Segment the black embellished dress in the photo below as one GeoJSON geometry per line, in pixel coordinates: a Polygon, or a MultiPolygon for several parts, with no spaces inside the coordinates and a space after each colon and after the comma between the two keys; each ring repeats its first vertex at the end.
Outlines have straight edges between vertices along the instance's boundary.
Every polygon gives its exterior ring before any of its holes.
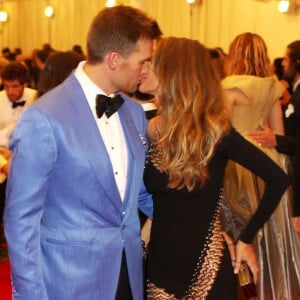
{"type": "Polygon", "coordinates": [[[210,176],[205,185],[197,188],[190,192],[185,189],[171,189],[167,187],[168,177],[155,166],[159,155],[162,155],[153,143],[145,169],[144,178],[146,186],[153,196],[154,210],[147,270],[148,288],[148,299],[162,300],[167,299],[235,299],[235,280],[229,254],[221,233],[222,227],[220,217],[220,205],[225,167],[229,158],[250,169],[266,182],[266,188],[259,208],[239,238],[245,242],[251,242],[254,235],[274,210],[287,184],[287,178],[282,170],[277,165],[254,146],[241,137],[233,128],[222,140],[218,145],[208,168],[210,176]]]}

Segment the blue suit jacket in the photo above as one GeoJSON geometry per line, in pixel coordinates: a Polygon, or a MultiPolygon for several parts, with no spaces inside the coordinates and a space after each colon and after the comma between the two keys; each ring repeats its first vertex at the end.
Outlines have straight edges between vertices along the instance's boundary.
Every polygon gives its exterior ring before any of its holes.
{"type": "Polygon", "coordinates": [[[129,156],[128,183],[124,201],[121,201],[114,177],[111,162],[93,116],[78,81],[72,74],[59,86],[45,95],[23,114],[15,130],[11,143],[13,158],[7,186],[7,198],[4,216],[4,223],[11,261],[14,299],[41,300],[45,299],[84,300],[113,300],[116,292],[122,252],[125,248],[132,292],[135,299],[143,299],[140,227],[137,211],[137,206],[150,217],[152,213],[152,199],[145,189],[142,178],[146,151],[145,141],[146,131],[146,122],[142,108],[124,95],[125,102],[118,112],[126,138],[129,156]]]}

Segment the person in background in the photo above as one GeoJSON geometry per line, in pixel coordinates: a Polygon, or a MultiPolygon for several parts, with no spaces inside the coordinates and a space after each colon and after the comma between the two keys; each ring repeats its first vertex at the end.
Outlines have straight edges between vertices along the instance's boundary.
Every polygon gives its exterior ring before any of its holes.
{"type": "MultiPolygon", "coordinates": [[[[27,68],[24,64],[17,62],[10,62],[2,69],[1,78],[3,84],[4,90],[0,91],[0,140],[1,146],[8,147],[10,138],[17,122],[25,110],[34,103],[37,97],[37,91],[27,87],[29,79],[29,72],[27,68]]],[[[6,180],[6,174],[3,175],[0,186],[1,218],[2,218],[5,200],[6,180]]]]}
{"type": "MultiPolygon", "coordinates": [[[[256,281],[258,277],[258,268],[252,242],[253,237],[275,209],[288,183],[287,176],[271,159],[237,133],[231,125],[224,101],[223,91],[218,75],[213,67],[208,49],[197,41],[191,39],[170,37],[160,40],[153,57],[153,67],[149,75],[144,77],[139,89],[144,92],[150,92],[155,95],[158,106],[157,116],[149,121],[147,132],[152,143],[144,173],[144,181],[147,188],[153,195],[154,209],[149,245],[148,268],[148,299],[235,299],[236,291],[234,274],[239,273],[242,261],[249,266],[256,281]],[[227,249],[220,217],[220,206],[225,168],[229,159],[237,162],[250,170],[265,181],[266,187],[255,215],[238,238],[236,245],[229,243],[227,249]]],[[[146,229],[151,221],[147,221],[142,233],[143,238],[147,237],[146,229]]]]}
{"type": "Polygon", "coordinates": [[[290,164],[289,173],[292,181],[293,197],[293,210],[294,216],[293,220],[296,231],[300,234],[300,39],[291,43],[287,46],[284,58],[282,63],[284,70],[284,78],[288,81],[292,82],[292,95],[290,101],[283,107],[284,127],[285,130],[284,135],[273,132],[272,129],[267,126],[261,126],[260,131],[253,131],[249,136],[264,147],[275,147],[278,152],[285,154],[289,156],[290,164]]]}
{"type": "Polygon", "coordinates": [[[43,49],[36,49],[33,54],[33,59],[34,63],[39,70],[42,71],[45,67],[45,63],[49,55],[49,52],[43,49]]]}
{"type": "Polygon", "coordinates": [[[273,71],[277,78],[281,83],[284,87],[283,95],[280,98],[280,102],[282,107],[283,107],[289,102],[291,95],[291,86],[289,82],[285,79],[283,78],[284,76],[284,70],[282,65],[283,59],[283,57],[278,57],[273,60],[273,71]]]}
{"type": "Polygon", "coordinates": [[[1,130],[13,123],[17,122],[20,117],[24,111],[26,109],[34,103],[37,97],[37,91],[34,89],[28,88],[29,74],[28,68],[24,64],[17,62],[11,62],[2,70],[1,77],[3,83],[4,89],[3,91],[0,91],[0,128],[1,130]]]}
{"type": "MultiPolygon", "coordinates": [[[[2,57],[0,57],[0,74],[1,76],[2,71],[9,63],[9,62],[6,58],[2,57]]],[[[4,89],[3,84],[1,77],[0,75],[0,91],[2,91],[4,89]]]]}
{"type": "Polygon", "coordinates": [[[149,68],[148,63],[151,59],[154,40],[160,37],[161,32],[157,22],[138,9],[123,5],[101,10],[92,21],[87,38],[87,61],[82,61],[64,82],[43,95],[36,104],[25,112],[14,131],[10,147],[13,152],[8,180],[7,196],[4,217],[4,228],[7,241],[12,273],[13,297],[24,300],[75,300],[143,300],[142,249],[138,208],[148,216],[152,216],[152,198],[143,185],[143,172],[147,148],[146,121],[142,107],[124,94],[119,92],[133,93],[149,68]]]}
{"type": "MultiPolygon", "coordinates": [[[[0,184],[1,184],[6,180],[8,173],[9,169],[9,165],[11,154],[11,153],[5,146],[4,148],[1,144],[0,149],[0,184]]],[[[1,223],[2,225],[2,222],[1,223]]]]}
{"type": "Polygon", "coordinates": [[[6,58],[9,62],[10,59],[9,58],[12,52],[11,51],[9,47],[6,47],[2,48],[2,57],[6,58]]]}
{"type": "Polygon", "coordinates": [[[71,51],[59,52],[59,51],[47,57],[45,61],[44,68],[41,70],[39,84],[39,91],[40,95],[41,95],[52,89],[64,81],[73,70],[75,69],[79,62],[85,60],[83,56],[75,52],[71,51]]]}
{"type": "Polygon", "coordinates": [[[86,58],[86,55],[85,55],[83,50],[81,46],[77,44],[75,44],[74,46],[73,44],[72,51],[78,54],[84,58],[86,58]]]}
{"type": "Polygon", "coordinates": [[[57,52],[57,50],[53,48],[51,44],[49,43],[44,43],[42,46],[42,50],[46,50],[44,51],[48,52],[48,54],[49,56],[57,52]]]}
{"type": "Polygon", "coordinates": [[[46,79],[45,80],[46,75],[44,70],[46,65],[46,61],[50,54],[48,50],[42,49],[37,49],[33,51],[32,58],[32,65],[31,74],[32,78],[37,90],[38,90],[39,95],[42,95],[44,92],[44,88],[43,86],[46,79]]]}
{"type": "Polygon", "coordinates": [[[222,48],[218,47],[214,48],[209,49],[210,56],[212,60],[213,66],[215,67],[216,71],[219,76],[220,80],[222,80],[225,76],[224,69],[224,65],[225,59],[227,55],[223,50],[222,48]]]}
{"type": "MultiPolygon", "coordinates": [[[[237,131],[272,159],[287,173],[287,157],[278,153],[275,148],[266,149],[247,136],[254,130],[267,125],[276,133],[283,134],[284,130],[280,100],[284,88],[274,75],[264,40],[257,34],[247,32],[239,35],[231,42],[225,65],[225,71],[227,76],[222,82],[226,95],[226,102],[229,106],[232,124],[237,131]]],[[[292,201],[289,189],[287,190],[275,211],[255,237],[254,244],[258,259],[260,271],[258,286],[258,297],[262,300],[285,299],[296,299],[300,293],[300,241],[294,231],[292,221],[292,201]]],[[[226,170],[224,196],[234,213],[228,212],[227,221],[235,236],[242,232],[251,217],[255,213],[265,187],[260,178],[234,162],[230,162],[226,170]],[[238,217],[242,218],[241,224],[234,222],[238,217]],[[231,224],[240,224],[235,229],[231,224]]]]}

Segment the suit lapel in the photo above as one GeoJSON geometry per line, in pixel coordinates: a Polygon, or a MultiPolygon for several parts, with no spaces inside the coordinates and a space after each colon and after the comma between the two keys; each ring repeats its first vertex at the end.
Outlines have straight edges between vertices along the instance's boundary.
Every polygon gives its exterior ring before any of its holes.
{"type": "Polygon", "coordinates": [[[113,203],[117,209],[121,212],[122,204],[116,183],[114,178],[113,171],[110,159],[94,118],[80,85],[74,76],[70,78],[70,83],[67,87],[68,96],[72,102],[71,106],[74,112],[74,119],[73,121],[77,129],[79,136],[86,153],[88,159],[91,165],[99,184],[113,203]]]}
{"type": "Polygon", "coordinates": [[[133,121],[128,107],[125,100],[124,104],[118,111],[126,141],[128,150],[128,169],[127,176],[128,180],[123,204],[126,205],[129,198],[130,192],[133,187],[131,180],[137,176],[138,177],[139,168],[140,164],[138,163],[144,163],[144,159],[145,151],[141,142],[141,139],[135,125],[133,121]]]}
{"type": "Polygon", "coordinates": [[[114,178],[112,165],[107,151],[99,131],[93,115],[91,111],[82,89],[75,76],[71,75],[66,86],[68,97],[72,102],[71,106],[74,112],[74,123],[77,128],[78,134],[86,153],[87,157],[91,165],[99,184],[105,192],[119,212],[122,213],[122,207],[127,205],[127,204],[131,190],[134,186],[130,180],[133,178],[141,176],[142,168],[138,168],[144,163],[145,155],[145,150],[141,141],[141,137],[131,117],[131,113],[127,105],[126,100],[118,111],[125,137],[128,149],[128,167],[127,178],[128,178],[124,201],[123,204],[114,178]]]}

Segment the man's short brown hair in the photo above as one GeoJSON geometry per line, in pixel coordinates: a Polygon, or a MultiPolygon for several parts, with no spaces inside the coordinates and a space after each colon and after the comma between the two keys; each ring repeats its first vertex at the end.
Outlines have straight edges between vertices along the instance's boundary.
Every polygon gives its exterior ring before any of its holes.
{"type": "Polygon", "coordinates": [[[111,51],[115,51],[126,57],[133,49],[138,40],[143,38],[148,39],[156,39],[160,37],[162,33],[156,21],[147,16],[144,12],[133,7],[120,5],[112,8],[106,8],[99,12],[94,19],[89,30],[87,41],[87,61],[92,64],[102,62],[105,55],[111,51]]]}

